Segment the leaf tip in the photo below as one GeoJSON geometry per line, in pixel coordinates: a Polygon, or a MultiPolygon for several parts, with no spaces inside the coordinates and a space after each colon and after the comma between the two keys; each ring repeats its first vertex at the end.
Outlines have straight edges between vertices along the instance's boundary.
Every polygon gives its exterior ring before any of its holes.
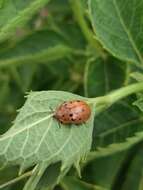
{"type": "Polygon", "coordinates": [[[81,170],[80,163],[81,159],[77,159],[77,161],[75,161],[74,166],[76,170],[79,177],[80,179],[81,177],[81,170]]]}

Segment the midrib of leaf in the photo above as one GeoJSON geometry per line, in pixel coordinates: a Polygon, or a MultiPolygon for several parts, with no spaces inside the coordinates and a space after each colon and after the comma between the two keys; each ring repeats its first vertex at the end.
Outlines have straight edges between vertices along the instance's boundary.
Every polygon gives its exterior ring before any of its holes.
{"type": "Polygon", "coordinates": [[[16,135],[18,135],[23,132],[30,129],[31,128],[40,123],[52,117],[54,115],[52,114],[49,115],[39,120],[34,123],[33,123],[30,125],[29,125],[25,128],[20,129],[10,134],[5,135],[4,137],[0,138],[0,141],[2,141],[8,138],[10,138],[16,135]]]}
{"type": "Polygon", "coordinates": [[[122,124],[118,127],[117,128],[109,129],[109,130],[102,133],[103,134],[97,135],[100,137],[104,137],[108,135],[116,132],[117,131],[121,130],[127,126],[130,125],[135,124],[139,122],[143,121],[143,117],[140,118],[131,120],[131,121],[126,122],[122,124]]]}
{"type": "Polygon", "coordinates": [[[120,11],[116,2],[116,0],[113,0],[113,4],[114,6],[118,16],[121,24],[125,32],[126,33],[131,44],[139,59],[141,63],[143,63],[143,59],[135,43],[131,34],[131,33],[126,26],[126,24],[125,24],[123,19],[120,13],[120,11]]]}
{"type": "Polygon", "coordinates": [[[16,16],[17,17],[11,20],[3,27],[2,28],[0,31],[0,41],[6,39],[8,37],[11,30],[11,29],[15,29],[18,25],[19,26],[20,23],[23,24],[33,15],[36,11],[50,1],[50,0],[37,0],[35,1],[30,5],[22,11],[20,11],[20,13],[16,16]]]}

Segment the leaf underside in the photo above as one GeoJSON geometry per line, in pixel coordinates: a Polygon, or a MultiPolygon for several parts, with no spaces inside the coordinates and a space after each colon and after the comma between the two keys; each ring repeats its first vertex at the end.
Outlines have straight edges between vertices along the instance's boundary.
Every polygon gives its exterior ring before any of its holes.
{"type": "MultiPolygon", "coordinates": [[[[68,167],[69,169],[73,163],[78,170],[79,168],[79,162],[86,156],[89,151],[91,146],[93,125],[93,113],[90,119],[85,123],[79,126],[73,125],[68,125],[66,126],[59,123],[53,116],[54,112],[59,105],[65,101],[75,99],[82,99],[87,100],[85,98],[70,93],[59,91],[60,92],[54,91],[32,92],[28,95],[28,99],[15,120],[12,128],[7,132],[0,138],[0,162],[2,167],[10,164],[20,165],[20,171],[22,172],[29,167],[34,165],[38,165],[37,170],[38,171],[42,170],[41,175],[48,166],[49,165],[61,161],[62,165],[61,167],[61,171],[65,171],[68,167]]],[[[32,186],[28,186],[27,189],[30,187],[32,186]]]]}

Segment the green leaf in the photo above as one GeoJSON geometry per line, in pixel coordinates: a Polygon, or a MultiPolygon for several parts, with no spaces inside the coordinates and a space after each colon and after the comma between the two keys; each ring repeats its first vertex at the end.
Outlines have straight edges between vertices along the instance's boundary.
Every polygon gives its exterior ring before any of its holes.
{"type": "MultiPolygon", "coordinates": [[[[142,113],[143,111],[143,93],[141,92],[142,93],[137,93],[137,99],[133,104],[133,105],[138,107],[142,113]]],[[[143,74],[139,72],[134,72],[136,73],[132,73],[132,76],[135,80],[139,81],[143,81],[143,74]]]]}
{"type": "Polygon", "coordinates": [[[130,76],[137,81],[141,82],[142,80],[143,82],[143,74],[140,72],[137,71],[132,73],[131,74],[130,76]]]}
{"type": "MultiPolygon", "coordinates": [[[[132,102],[136,99],[127,98],[123,101],[121,101],[114,105],[109,109],[96,117],[94,124],[93,143],[92,147],[94,151],[90,153],[88,158],[90,162],[93,158],[106,156],[114,153],[122,151],[129,148],[138,142],[142,140],[142,133],[143,129],[142,127],[143,119],[140,114],[136,108],[132,106],[132,102]],[[137,132],[137,137],[136,135],[137,132]]],[[[89,96],[100,96],[110,92],[115,89],[123,86],[128,84],[129,80],[130,72],[130,66],[123,63],[114,58],[110,58],[104,62],[100,59],[93,59],[88,60],[85,70],[85,82],[84,80],[85,88],[85,94],[89,96]],[[102,66],[105,65],[105,67],[102,66]]]]}
{"type": "MultiPolygon", "coordinates": [[[[62,26],[60,26],[61,33],[67,41],[71,48],[72,47],[76,49],[83,50],[84,50],[84,49],[86,46],[87,45],[84,37],[81,30],[76,23],[62,23],[62,26]]],[[[85,53],[86,55],[86,52],[83,51],[82,53],[84,54],[85,53]]]]}
{"type": "Polygon", "coordinates": [[[1,72],[0,73],[0,93],[1,91],[0,96],[0,107],[1,109],[4,105],[5,107],[5,103],[7,99],[9,92],[10,88],[9,87],[9,78],[8,74],[5,73],[5,74],[1,72]]]}
{"type": "Polygon", "coordinates": [[[90,58],[87,62],[85,67],[84,80],[84,85],[85,95],[91,97],[102,96],[106,94],[112,90],[116,89],[123,86],[125,83],[126,73],[127,69],[127,65],[124,63],[120,62],[116,59],[110,57],[109,59],[105,61],[99,58],[95,59],[94,58],[90,58]]]}
{"type": "Polygon", "coordinates": [[[64,20],[62,19],[70,13],[70,11],[69,2],[66,0],[59,0],[61,1],[57,0],[53,0],[55,1],[50,1],[52,2],[48,4],[48,10],[52,16],[53,18],[54,19],[59,21],[59,20],[63,22],[63,23],[66,23],[62,21],[64,20]],[[57,17],[54,17],[54,15],[57,15],[57,17]]]}
{"type": "Polygon", "coordinates": [[[32,64],[24,64],[22,65],[18,66],[20,67],[15,67],[11,68],[12,77],[15,81],[17,84],[17,85],[22,92],[24,93],[30,90],[31,90],[31,86],[33,78],[35,74],[38,69],[38,65],[32,64]]]}
{"type": "Polygon", "coordinates": [[[4,180],[8,180],[6,181],[13,179],[15,176],[16,178],[17,172],[18,172],[17,167],[9,167],[11,168],[6,168],[6,169],[0,172],[0,184],[7,182],[4,180]]]}
{"type": "Polygon", "coordinates": [[[84,181],[78,179],[74,177],[66,177],[60,182],[62,183],[60,183],[63,189],[66,190],[74,190],[72,189],[77,190],[109,190],[100,186],[94,185],[87,183],[84,181]]]}
{"type": "Polygon", "coordinates": [[[119,171],[121,169],[122,165],[124,162],[127,154],[124,152],[112,155],[98,159],[93,160],[93,161],[86,166],[83,171],[83,180],[87,182],[88,183],[95,184],[103,187],[107,189],[113,189],[113,186],[119,171]],[[110,175],[109,173],[110,170],[110,175]]]}
{"type": "Polygon", "coordinates": [[[66,41],[62,36],[55,32],[50,30],[43,30],[34,33],[28,36],[13,47],[12,47],[1,53],[0,54],[0,67],[3,67],[9,65],[24,63],[31,62],[42,62],[56,60],[68,55],[71,50],[68,46],[67,42],[66,41]]]}
{"type": "Polygon", "coordinates": [[[40,180],[38,184],[37,185],[37,189],[44,190],[46,189],[47,190],[47,187],[51,188],[52,190],[55,185],[56,185],[58,177],[59,177],[60,173],[61,164],[59,161],[58,163],[50,165],[45,171],[40,180]]]}
{"type": "Polygon", "coordinates": [[[142,35],[143,29],[142,15],[143,5],[143,0],[93,0],[89,0],[89,5],[91,20],[96,34],[96,38],[101,42],[105,49],[109,51],[115,56],[121,59],[139,64],[139,63],[143,63],[142,52],[143,48],[142,43],[143,45],[143,39],[142,35]]]}
{"type": "Polygon", "coordinates": [[[143,95],[139,95],[141,96],[138,98],[139,99],[135,101],[134,104],[136,106],[143,112],[143,95]]]}
{"type": "Polygon", "coordinates": [[[42,7],[47,3],[50,1],[48,0],[24,0],[26,1],[20,0],[13,1],[9,0],[4,0],[0,9],[0,42],[10,37],[17,27],[24,25],[32,16],[34,14],[42,7]]]}
{"type": "Polygon", "coordinates": [[[143,140],[143,117],[139,114],[138,110],[137,110],[130,105],[130,101],[132,104],[132,100],[127,99],[124,101],[122,101],[115,105],[114,105],[109,109],[95,118],[95,124],[93,138],[93,147],[92,145],[93,150],[94,151],[89,154],[89,161],[93,159],[94,158],[106,156],[118,152],[128,149],[139,142],[143,140]]]}
{"type": "Polygon", "coordinates": [[[89,120],[85,123],[77,127],[76,125],[66,126],[58,124],[60,123],[53,117],[54,111],[59,105],[65,101],[75,99],[82,99],[86,101],[87,99],[70,93],[59,91],[44,91],[42,92],[31,92],[28,96],[28,98],[24,106],[17,117],[12,128],[0,138],[0,162],[2,167],[13,164],[14,165],[20,165],[20,173],[33,165],[37,165],[33,172],[33,174],[27,183],[24,190],[33,190],[39,181],[41,176],[47,167],[51,164],[61,161],[62,164],[61,169],[61,174],[59,175],[64,175],[73,164],[76,167],[78,171],[80,170],[79,166],[79,162],[87,155],[91,147],[93,124],[94,115],[93,111],[89,120]]]}
{"type": "Polygon", "coordinates": [[[143,155],[142,144],[143,146],[142,142],[138,147],[139,148],[135,147],[137,148],[135,149],[139,149],[135,151],[135,153],[134,157],[133,157],[126,174],[124,180],[124,182],[122,186],[121,190],[128,190],[126,189],[135,190],[142,190],[143,188],[142,179],[143,181],[143,158],[142,160],[143,155]]]}

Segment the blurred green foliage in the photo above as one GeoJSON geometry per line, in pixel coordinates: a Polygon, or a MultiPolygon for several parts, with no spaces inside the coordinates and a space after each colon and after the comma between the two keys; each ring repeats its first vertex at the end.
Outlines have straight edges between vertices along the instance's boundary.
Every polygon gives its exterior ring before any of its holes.
{"type": "MultiPolygon", "coordinates": [[[[112,14],[112,6],[107,6],[107,11],[105,7],[105,1],[101,0],[103,6],[105,11],[104,14],[97,11],[97,15],[91,15],[94,17],[93,21],[95,32],[97,26],[97,36],[101,43],[97,42],[93,31],[88,8],[86,0],[52,0],[46,6],[46,1],[41,1],[41,5],[37,3],[36,8],[32,8],[33,1],[18,1],[4,0],[0,2],[0,106],[0,135],[4,134],[10,127],[17,114],[17,110],[24,104],[25,100],[24,96],[30,91],[53,90],[62,90],[88,97],[92,97],[101,96],[133,82],[132,73],[138,72],[142,72],[142,66],[137,65],[140,59],[141,59],[132,48],[132,44],[126,38],[124,43],[119,40],[119,55],[116,48],[118,46],[116,39],[111,37],[119,36],[122,40],[122,28],[119,34],[114,32],[118,29],[120,25],[118,18],[111,18],[111,23],[106,17],[106,13],[112,14]],[[127,50],[124,56],[122,47],[127,40],[126,44],[127,50]],[[111,27],[115,22],[117,25],[113,32],[111,27]],[[29,3],[31,3],[32,14],[28,10],[29,3]],[[26,10],[27,15],[26,19],[22,13],[26,10]],[[111,31],[109,37],[107,30],[111,31]],[[76,10],[79,5],[81,10],[76,10]],[[131,62],[135,59],[135,64],[131,62]],[[102,25],[98,28],[99,23],[102,25]],[[40,9],[44,4],[44,8],[40,9]],[[131,56],[131,51],[134,56],[131,56]],[[109,45],[107,40],[110,41],[109,45]],[[99,21],[96,17],[99,17],[99,21]]],[[[82,179],[78,178],[74,170],[71,170],[54,190],[143,190],[143,159],[142,142],[129,149],[118,153],[115,149],[108,155],[93,159],[83,167],[82,174],[82,179]]],[[[136,96],[130,96],[116,104],[108,110],[95,118],[93,138],[92,151],[96,150],[100,147],[108,148],[110,144],[125,142],[127,138],[134,137],[135,132],[143,132],[143,121],[142,114],[132,103],[136,100],[136,96]]],[[[16,177],[18,172],[17,167],[12,167],[0,172],[0,185],[16,177]]],[[[21,190],[26,180],[26,179],[15,184],[3,189],[4,190],[21,190]]],[[[140,36],[143,27],[139,17],[136,13],[132,22],[140,23],[140,28],[136,29],[140,36]]],[[[141,42],[143,38],[138,35],[136,45],[139,46],[139,53],[142,52],[141,42]]],[[[45,174],[45,179],[49,178],[53,179],[52,172],[45,174]]],[[[136,8],[143,11],[143,1],[140,0],[140,5],[136,8]]],[[[127,1],[124,9],[127,9],[129,4],[134,2],[133,0],[127,1]]],[[[38,190],[51,190],[40,185],[38,190]]],[[[97,0],[89,1],[96,4],[97,0]]],[[[93,7],[93,12],[99,7],[93,7]]],[[[125,24],[130,19],[128,15],[125,24]]],[[[131,35],[137,31],[131,30],[131,35]]],[[[125,12],[122,13],[125,19],[125,12]]],[[[127,35],[123,33],[124,38],[127,35]]],[[[135,0],[138,4],[139,0],[135,0]]],[[[120,1],[122,5],[125,3],[120,1]]]]}

